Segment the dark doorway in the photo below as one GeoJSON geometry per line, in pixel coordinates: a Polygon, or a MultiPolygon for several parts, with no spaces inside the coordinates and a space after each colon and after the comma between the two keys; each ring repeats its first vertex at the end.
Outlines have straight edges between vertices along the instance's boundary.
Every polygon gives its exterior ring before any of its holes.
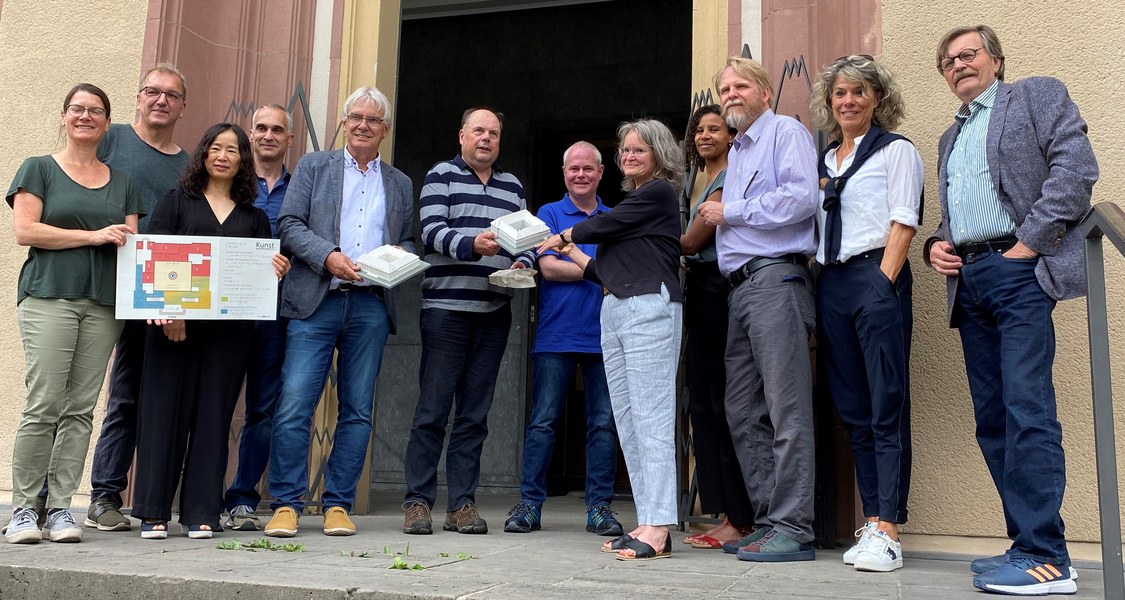
{"type": "MultiPolygon", "coordinates": [[[[528,209],[534,212],[543,204],[560,199],[565,192],[561,176],[562,153],[573,142],[584,139],[600,147],[607,168],[598,193],[611,206],[622,198],[620,173],[613,163],[617,124],[644,116],[661,119],[678,135],[684,130],[690,107],[692,3],[685,0],[619,0],[524,10],[405,20],[402,25],[398,96],[395,102],[395,165],[413,179],[416,195],[430,166],[451,158],[459,152],[457,136],[462,112],[469,107],[488,106],[506,114],[497,166],[518,176],[526,189],[528,209]]],[[[559,430],[550,486],[552,493],[582,489],[584,474],[584,421],[581,392],[576,381],[571,404],[559,430]]],[[[534,296],[524,312],[514,303],[513,327],[525,327],[533,337],[534,296]]],[[[493,429],[489,435],[522,439],[524,432],[493,429]]]]}

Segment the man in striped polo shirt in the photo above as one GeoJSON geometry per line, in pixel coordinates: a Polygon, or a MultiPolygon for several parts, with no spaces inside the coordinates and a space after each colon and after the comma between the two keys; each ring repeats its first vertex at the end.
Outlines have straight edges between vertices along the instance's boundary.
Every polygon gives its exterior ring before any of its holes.
{"type": "Polygon", "coordinates": [[[1097,164],[1079,112],[1063,84],[1054,78],[1032,77],[1009,84],[1004,81],[1004,57],[996,32],[985,25],[952,29],[939,43],[936,67],[962,104],[939,144],[938,195],[943,217],[935,236],[927,241],[923,258],[939,273],[947,277],[949,323],[960,332],[976,421],[976,437],[1003,506],[1011,548],[1002,555],[974,560],[974,586],[984,591],[1016,595],[1074,594],[1077,588],[1066,545],[1060,512],[1065,484],[1065,465],[1052,378],[1055,344],[1052,313],[1057,301],[1084,296],[1083,239],[1073,228],[1090,205],[1092,187],[1098,176],[1097,164]]]}
{"type": "Polygon", "coordinates": [[[488,226],[494,219],[526,208],[524,191],[518,178],[495,167],[502,127],[502,114],[487,108],[472,108],[463,113],[459,138],[462,152],[451,160],[437,163],[427,174],[420,198],[420,220],[429,268],[422,284],[420,393],[405,457],[404,533],[432,534],[431,509],[436,502],[437,470],[451,408],[457,403],[446,459],[447,513],[443,530],[471,534],[487,534],[487,525],[475,507],[475,494],[479,481],[481,452],[487,433],[487,418],[511,322],[511,290],[490,285],[488,275],[501,269],[529,267],[533,260],[531,252],[514,257],[500,248],[488,226]]]}

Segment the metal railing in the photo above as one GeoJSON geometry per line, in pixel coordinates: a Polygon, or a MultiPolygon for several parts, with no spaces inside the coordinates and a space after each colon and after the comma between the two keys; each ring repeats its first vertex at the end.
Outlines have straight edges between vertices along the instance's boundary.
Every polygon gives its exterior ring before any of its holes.
{"type": "Polygon", "coordinates": [[[1085,256],[1088,291],[1087,306],[1091,369],[1093,410],[1103,575],[1104,598],[1125,598],[1125,571],[1122,560],[1122,535],[1117,470],[1109,344],[1108,311],[1102,238],[1107,237],[1121,254],[1125,257],[1125,214],[1119,206],[1108,201],[1094,205],[1077,227],[1085,239],[1085,256]]]}

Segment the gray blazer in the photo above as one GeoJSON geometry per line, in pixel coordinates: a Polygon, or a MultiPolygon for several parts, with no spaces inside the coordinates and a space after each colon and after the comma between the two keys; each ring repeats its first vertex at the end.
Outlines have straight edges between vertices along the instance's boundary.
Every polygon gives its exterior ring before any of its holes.
{"type": "MultiPolygon", "coordinates": [[[[278,231],[283,249],[292,254],[292,267],[283,283],[281,316],[302,319],[309,317],[318,307],[328,291],[332,276],[323,263],[331,252],[339,249],[344,149],[306,154],[301,158],[291,178],[278,218],[278,231]]],[[[395,244],[410,252],[415,252],[413,234],[413,183],[404,173],[380,161],[386,200],[384,238],[387,244],[395,244]]],[[[399,300],[398,289],[385,289],[385,298],[391,325],[391,333],[395,333],[399,300]]]]}
{"type": "MultiPolygon", "coordinates": [[[[986,151],[991,179],[1000,201],[1017,225],[1016,237],[1041,255],[1035,273],[1044,291],[1057,301],[1085,296],[1084,243],[1073,227],[1090,207],[1092,187],[1098,178],[1097,164],[1087,134],[1087,128],[1062,81],[1047,77],[1032,77],[1010,84],[1000,81],[987,130],[986,151]]],[[[929,248],[933,241],[951,239],[948,229],[947,164],[960,126],[956,122],[942,135],[939,145],[938,193],[942,218],[934,237],[926,243],[924,258],[929,265],[929,248]]],[[[951,326],[958,277],[947,277],[948,315],[951,326]]]]}

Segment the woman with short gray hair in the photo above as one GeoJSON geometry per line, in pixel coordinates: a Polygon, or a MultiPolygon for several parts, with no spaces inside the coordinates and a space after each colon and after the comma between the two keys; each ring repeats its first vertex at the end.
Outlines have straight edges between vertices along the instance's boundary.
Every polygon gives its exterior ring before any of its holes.
{"type": "Polygon", "coordinates": [[[678,186],[683,173],[683,156],[669,129],[659,121],[644,119],[622,124],[618,129],[618,163],[625,176],[622,188],[630,193],[611,212],[599,214],[546,240],[538,250],[559,249],[584,269],[585,277],[603,286],[604,298],[601,310],[601,341],[607,381],[620,442],[626,462],[637,511],[638,528],[603,545],[603,552],[616,552],[619,560],[647,560],[671,556],[670,527],[678,521],[675,445],[676,378],[680,349],[683,293],[679,281],[680,229],[678,186]],[[597,259],[593,261],[575,248],[572,243],[598,243],[597,259]]]}

